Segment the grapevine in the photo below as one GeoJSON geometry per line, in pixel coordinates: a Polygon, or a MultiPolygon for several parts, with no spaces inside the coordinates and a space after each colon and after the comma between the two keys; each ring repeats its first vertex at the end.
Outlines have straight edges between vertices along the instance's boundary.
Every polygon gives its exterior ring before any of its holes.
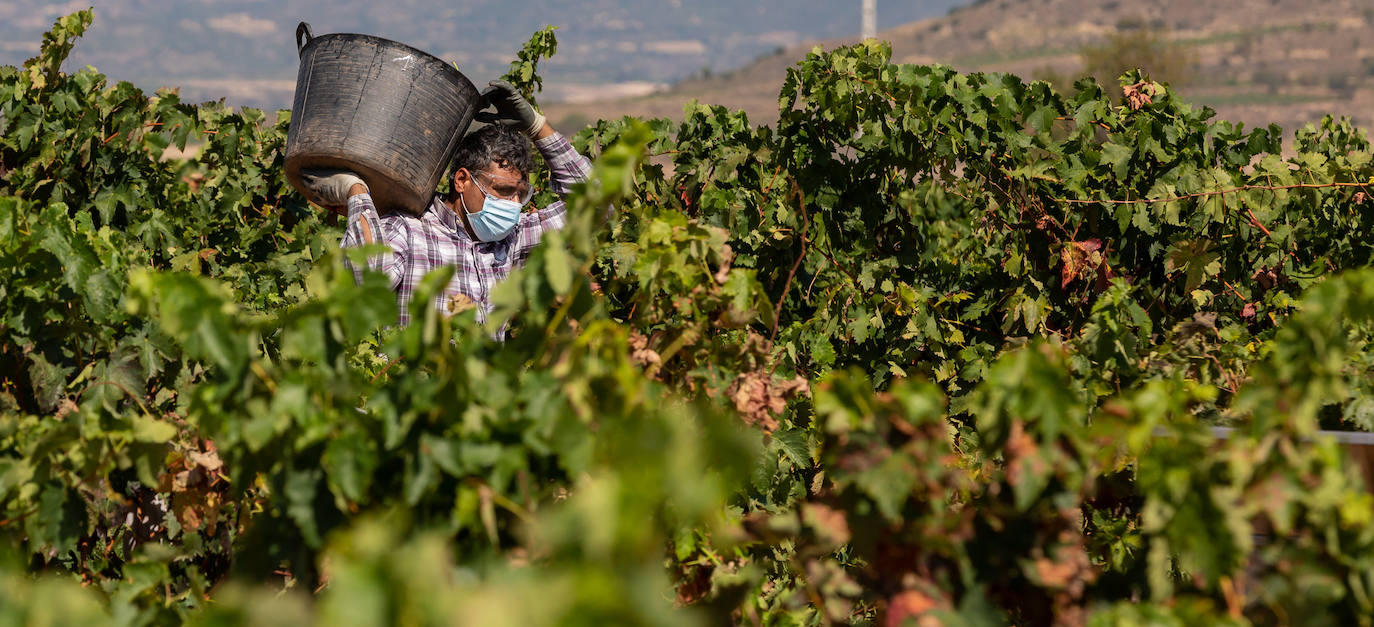
{"type": "MultiPolygon", "coordinates": [[[[88,68],[65,74],[61,64],[94,17],[86,10],[58,19],[33,61],[0,70],[0,618],[57,622],[605,624],[950,624],[1289,623],[1369,624],[1374,609],[1374,499],[1347,453],[1319,430],[1374,430],[1371,342],[1374,154],[1364,130],[1330,117],[1286,137],[1279,127],[1243,129],[1132,71],[1111,87],[1084,78],[1070,94],[1013,76],[893,63],[881,42],[810,52],[787,72],[775,125],[754,125],[741,112],[690,102],[682,120],[602,120],[576,134],[574,144],[597,162],[591,180],[568,197],[569,221],[497,290],[491,324],[509,323],[509,340],[498,344],[473,312],[417,311],[403,329],[386,278],[346,270],[376,250],[339,251],[340,229],[299,197],[281,176],[289,114],[181,102],[173,89],[149,95],[88,68]]],[[[530,96],[557,41],[544,29],[517,56],[507,77],[530,96]]],[[[413,302],[429,302],[450,276],[442,270],[425,278],[413,302]]]]}

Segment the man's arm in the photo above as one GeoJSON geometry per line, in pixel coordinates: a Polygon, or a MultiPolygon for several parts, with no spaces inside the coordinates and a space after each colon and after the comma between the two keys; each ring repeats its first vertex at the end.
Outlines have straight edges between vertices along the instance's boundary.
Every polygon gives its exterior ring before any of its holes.
{"type": "MultiPolygon", "coordinates": [[[[341,243],[341,248],[349,248],[368,244],[383,243],[391,248],[391,252],[370,256],[367,260],[367,266],[373,270],[384,273],[388,277],[391,289],[395,292],[401,284],[404,273],[406,249],[403,244],[404,236],[393,229],[387,229],[383,224],[369,194],[364,187],[357,193],[350,193],[347,201],[348,213],[348,220],[345,234],[341,243]]],[[[360,284],[362,280],[362,269],[354,267],[355,278],[360,284]]]]}
{"type": "Polygon", "coordinates": [[[590,161],[576,151],[568,141],[548,124],[546,118],[533,107],[514,86],[507,81],[491,81],[483,95],[496,112],[478,112],[476,119],[489,123],[500,124],[519,129],[530,138],[550,169],[551,188],[561,199],[542,210],[522,214],[519,235],[515,245],[517,258],[527,257],[529,250],[539,243],[545,231],[559,229],[565,225],[565,204],[562,199],[571,189],[574,184],[588,180],[591,169],[590,161]]]}
{"type": "MultiPolygon", "coordinates": [[[[345,234],[341,243],[341,249],[382,242],[392,248],[391,253],[371,256],[367,263],[368,267],[386,274],[394,291],[400,286],[404,270],[404,256],[406,252],[405,236],[394,227],[386,230],[370,197],[366,184],[356,175],[351,172],[336,170],[306,170],[301,172],[302,183],[313,201],[332,210],[346,206],[348,218],[345,234]]],[[[363,271],[346,262],[354,271],[356,280],[361,284],[363,271]]]]}
{"type": "Polygon", "coordinates": [[[570,143],[549,124],[544,116],[535,109],[511,83],[501,80],[491,82],[482,95],[496,111],[481,111],[476,114],[476,119],[487,123],[504,125],[520,130],[529,137],[550,168],[552,190],[561,197],[569,191],[574,183],[586,181],[590,173],[590,162],[574,150],[570,143]]]}
{"type": "Polygon", "coordinates": [[[521,214],[521,226],[516,243],[516,256],[520,259],[527,257],[530,251],[539,244],[545,232],[563,228],[566,224],[566,206],[562,197],[567,194],[575,183],[587,181],[591,171],[591,163],[587,158],[576,151],[566,138],[545,125],[549,132],[544,134],[534,142],[535,147],[539,150],[550,170],[550,187],[561,198],[543,209],[521,214]]]}
{"type": "Polygon", "coordinates": [[[541,154],[549,168],[551,189],[562,198],[569,192],[574,184],[587,181],[591,171],[591,161],[577,152],[565,137],[553,130],[551,126],[545,124],[544,128],[548,133],[541,133],[534,143],[535,147],[541,154]]]}

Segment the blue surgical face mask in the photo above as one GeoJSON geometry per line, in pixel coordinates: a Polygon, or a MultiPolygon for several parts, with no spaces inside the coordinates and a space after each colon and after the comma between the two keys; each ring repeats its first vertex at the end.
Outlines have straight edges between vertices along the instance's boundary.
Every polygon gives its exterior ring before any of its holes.
{"type": "Polygon", "coordinates": [[[504,199],[494,196],[473,179],[485,197],[482,210],[476,213],[467,212],[465,200],[459,195],[474,235],[483,242],[498,241],[508,236],[518,224],[523,204],[513,200],[504,199]]]}

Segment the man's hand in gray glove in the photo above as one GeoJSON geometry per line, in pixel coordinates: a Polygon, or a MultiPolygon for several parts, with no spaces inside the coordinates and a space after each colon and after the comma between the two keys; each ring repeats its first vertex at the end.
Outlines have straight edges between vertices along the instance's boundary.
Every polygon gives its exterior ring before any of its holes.
{"type": "Polygon", "coordinates": [[[300,172],[302,183],[314,202],[324,207],[335,209],[346,207],[349,196],[367,192],[366,183],[354,173],[343,170],[320,169],[314,170],[307,169],[300,172]],[[357,185],[362,189],[354,190],[357,185]]]}
{"type": "Polygon", "coordinates": [[[481,93],[482,97],[495,108],[496,112],[482,111],[477,113],[475,119],[485,123],[497,123],[516,128],[532,138],[536,137],[545,125],[545,117],[536,110],[513,85],[505,81],[497,80],[489,83],[489,87],[481,93]]]}

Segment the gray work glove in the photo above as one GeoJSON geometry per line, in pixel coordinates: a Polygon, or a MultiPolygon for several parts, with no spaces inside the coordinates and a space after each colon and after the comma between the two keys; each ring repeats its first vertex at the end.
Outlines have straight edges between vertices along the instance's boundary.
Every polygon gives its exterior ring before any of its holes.
{"type": "Polygon", "coordinates": [[[350,189],[356,184],[362,184],[366,188],[366,183],[354,173],[344,170],[322,169],[304,169],[300,171],[302,185],[306,190],[312,201],[326,208],[337,208],[346,207],[350,189]]]}
{"type": "Polygon", "coordinates": [[[545,117],[536,110],[511,83],[501,80],[489,82],[489,86],[480,96],[497,110],[495,112],[481,111],[474,116],[476,120],[486,123],[497,123],[516,128],[532,138],[541,130],[545,123],[545,117]]]}

